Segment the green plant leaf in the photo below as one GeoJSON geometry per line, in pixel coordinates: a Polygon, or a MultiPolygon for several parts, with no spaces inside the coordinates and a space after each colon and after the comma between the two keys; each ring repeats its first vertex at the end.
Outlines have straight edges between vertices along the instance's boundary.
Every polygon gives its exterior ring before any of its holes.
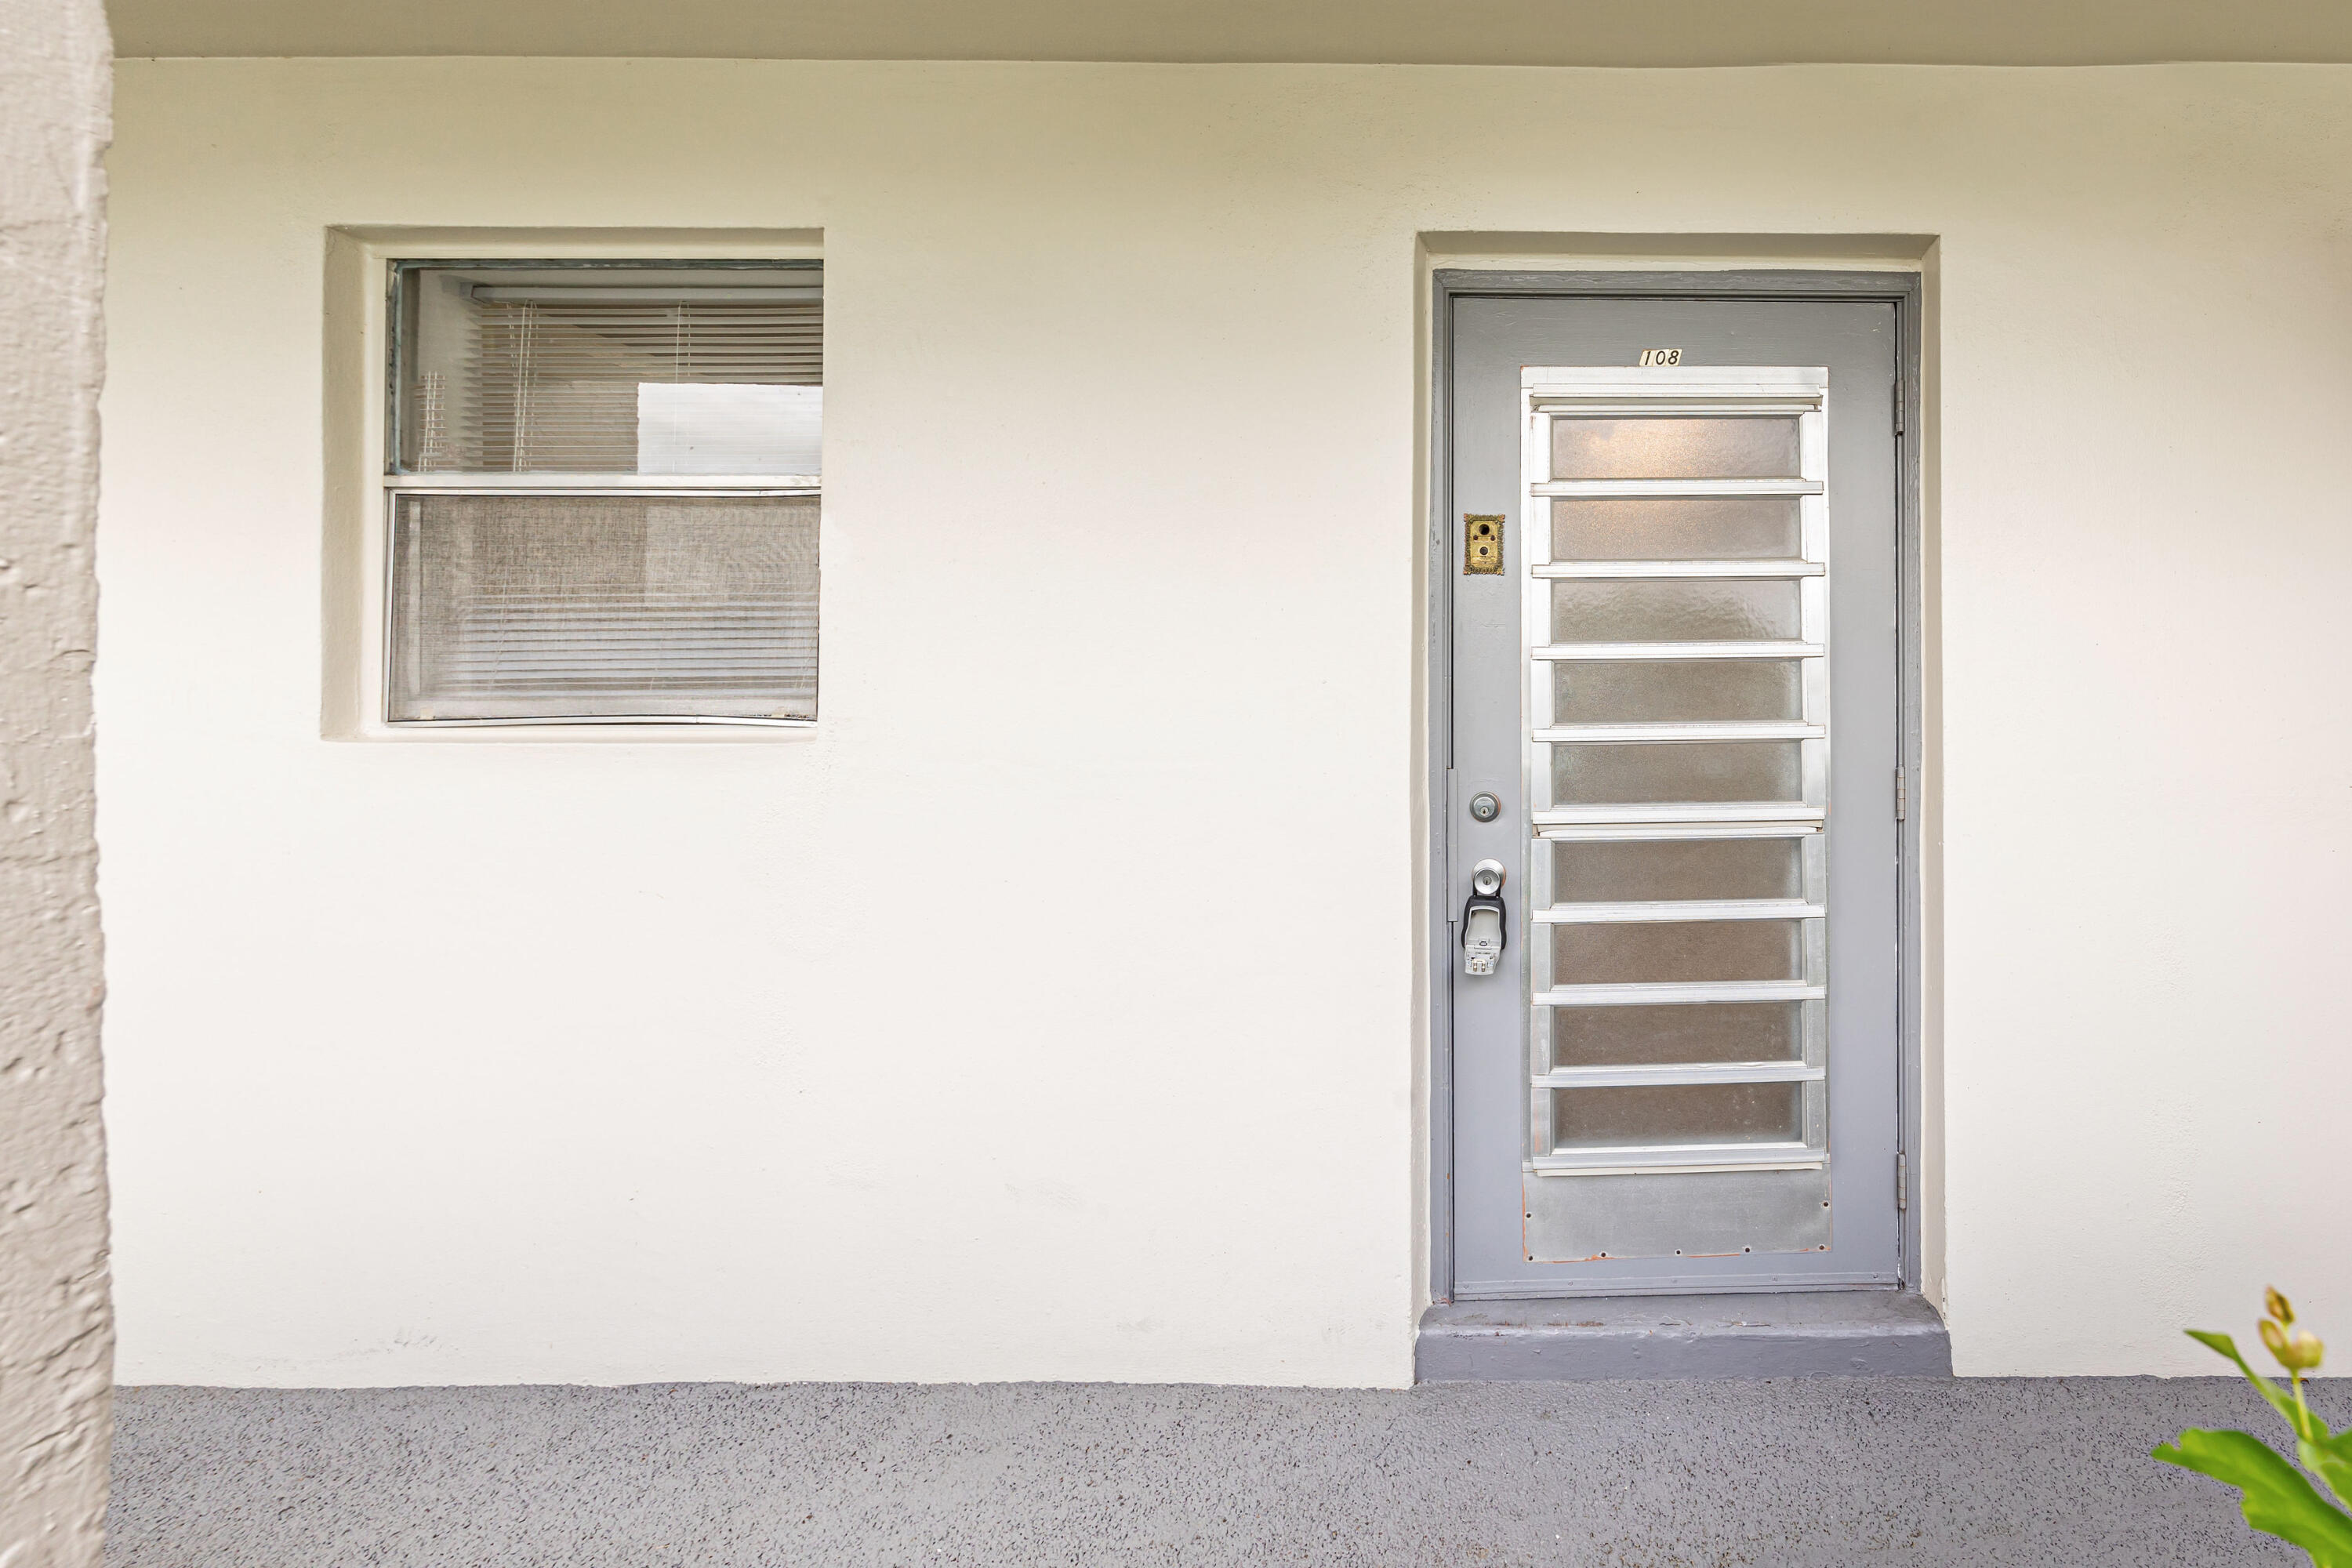
{"type": "Polygon", "coordinates": [[[2301,1441],[2326,1440],[2327,1431],[2315,1417],[2308,1416],[2292,1397],[2282,1392],[2271,1379],[2259,1375],[2252,1370],[2227,1333],[2189,1330],[2184,1331],[2191,1338],[2230,1359],[2269,1404],[2287,1421],[2301,1441]]]}
{"type": "Polygon", "coordinates": [[[2153,1458],[2203,1473],[2242,1489],[2242,1511],[2249,1525],[2305,1549],[2317,1568],[2352,1568],[2352,1518],[2326,1500],[2304,1476],[2277,1453],[2243,1431],[2184,1429],[2176,1444],[2157,1446],[2153,1458]]]}
{"type": "Polygon", "coordinates": [[[2305,1468],[2319,1477],[2340,1501],[2352,1505],[2352,1430],[2332,1437],[2323,1436],[2315,1440],[2305,1440],[2298,1442],[2298,1456],[2305,1468]]]}

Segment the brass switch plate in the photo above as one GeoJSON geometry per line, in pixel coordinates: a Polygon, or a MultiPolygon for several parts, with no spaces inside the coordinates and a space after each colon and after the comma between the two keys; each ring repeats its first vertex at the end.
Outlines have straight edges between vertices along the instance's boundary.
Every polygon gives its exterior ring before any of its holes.
{"type": "Polygon", "coordinates": [[[1505,518],[1499,514],[1465,514],[1465,555],[1463,570],[1465,574],[1502,574],[1504,571],[1503,535],[1505,518]]]}

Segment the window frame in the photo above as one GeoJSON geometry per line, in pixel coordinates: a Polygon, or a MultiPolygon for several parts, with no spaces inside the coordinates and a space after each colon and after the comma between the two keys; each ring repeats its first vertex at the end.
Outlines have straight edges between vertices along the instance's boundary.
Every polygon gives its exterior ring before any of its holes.
{"type": "Polygon", "coordinates": [[[808,497],[819,500],[819,702],[822,699],[824,511],[822,476],[412,473],[399,468],[402,282],[406,274],[434,267],[470,269],[808,269],[822,274],[824,265],[820,231],[632,232],[609,241],[580,239],[581,230],[537,240],[527,231],[426,231],[340,227],[328,230],[325,419],[327,526],[323,554],[321,737],[370,742],[625,742],[636,743],[792,741],[814,735],[822,711],[793,718],[662,714],[395,720],[390,717],[394,511],[402,494],[725,496],[747,499],[808,497]]]}

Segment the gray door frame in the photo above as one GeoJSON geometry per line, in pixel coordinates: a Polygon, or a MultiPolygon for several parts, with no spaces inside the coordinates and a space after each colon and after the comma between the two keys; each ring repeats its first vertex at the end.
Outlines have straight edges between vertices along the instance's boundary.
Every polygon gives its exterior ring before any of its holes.
{"type": "MultiPolygon", "coordinates": [[[[1451,1301],[1454,1284],[1453,1035],[1454,958],[1449,930],[1457,877],[1446,862],[1452,817],[1453,704],[1452,359],[1454,301],[1472,297],[1629,300],[1883,301],[1896,309],[1898,408],[1895,418],[1900,763],[1917,799],[1923,756],[1924,586],[1921,505],[1922,282],[1917,272],[1785,269],[1646,272],[1439,269],[1433,273],[1431,320],[1429,492],[1424,541],[1427,778],[1425,944],[1429,1004],[1430,1294],[1435,1303],[1451,1301]]],[[[1898,823],[1898,1142],[1907,1190],[1899,1217],[1898,1289],[1918,1289],[1921,1224],[1916,1166],[1921,1136],[1922,1008],[1922,813],[1913,808],[1898,823]]]]}

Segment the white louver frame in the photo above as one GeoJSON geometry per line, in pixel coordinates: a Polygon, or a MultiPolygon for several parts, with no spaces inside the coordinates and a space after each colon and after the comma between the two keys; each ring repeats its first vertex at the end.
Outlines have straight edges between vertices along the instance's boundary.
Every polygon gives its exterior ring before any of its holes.
{"type": "Polygon", "coordinates": [[[817,520],[823,371],[823,271],[812,264],[645,262],[400,262],[391,330],[394,371],[384,489],[379,710],[384,722],[403,729],[494,725],[708,724],[804,726],[816,716],[817,520]]]}
{"type": "Polygon", "coordinates": [[[1827,1163],[1827,977],[1825,830],[1829,805],[1827,371],[1816,368],[1538,368],[1524,371],[1521,707],[1531,847],[1524,863],[1530,925],[1528,967],[1530,1051],[1528,1171],[1541,1177],[1822,1170],[1827,1163]],[[1800,548],[1796,557],[1751,560],[1554,560],[1549,503],[1552,498],[1690,497],[1769,495],[1799,497],[1800,548]],[[1801,719],[1787,721],[1555,724],[1550,666],[1567,660],[1790,659],[1801,663],[1801,719]],[[1761,837],[1799,839],[1804,898],[1629,903],[1556,901],[1547,840],[1667,841],[1761,837]],[[1551,583],[1558,580],[1795,580],[1799,586],[1799,636],[1772,641],[1551,643],[1551,583]],[[1556,982],[1546,930],[1557,924],[1791,920],[1803,929],[1801,979],[1586,984],[1556,982]],[[1552,479],[1553,422],[1559,418],[1770,416],[1797,417],[1800,469],[1797,478],[1552,479]],[[1570,1151],[1552,1147],[1552,1095],[1591,1088],[1779,1082],[1802,1085],[1802,1140],[1785,1143],[1676,1143],[1570,1151]],[[1554,745],[1779,740],[1799,742],[1800,798],[1785,801],[1576,805],[1554,803],[1551,749],[1554,745]],[[1549,1016],[1559,1008],[1801,1002],[1802,1053],[1799,1060],[1576,1068],[1551,1066],[1549,1016]]]}

